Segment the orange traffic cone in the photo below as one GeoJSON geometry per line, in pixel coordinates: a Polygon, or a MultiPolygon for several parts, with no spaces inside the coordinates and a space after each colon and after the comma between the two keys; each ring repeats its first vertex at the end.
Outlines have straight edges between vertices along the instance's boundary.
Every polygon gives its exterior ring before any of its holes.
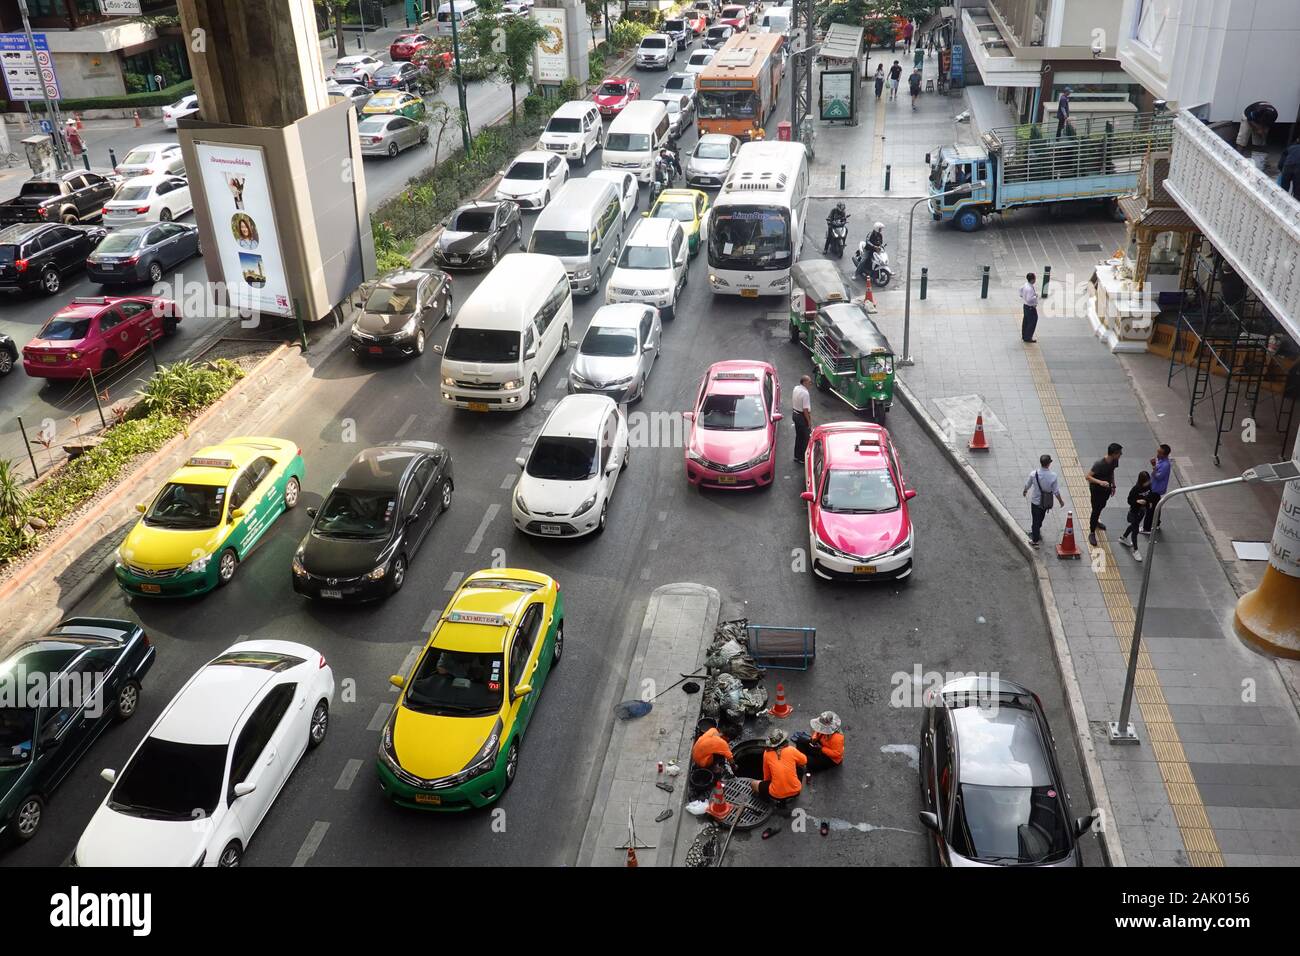
{"type": "Polygon", "coordinates": [[[81,112],[74,112],[76,129],[80,130],[84,129],[84,125],[82,116],[81,112]]]}
{"type": "Polygon", "coordinates": [[[864,301],[869,302],[876,305],[872,289],[872,285],[871,281],[870,272],[865,276],[866,286],[864,296],[864,301]]]}
{"type": "Polygon", "coordinates": [[[142,127],[142,123],[138,109],[133,112],[134,127],[138,128],[142,127]]]}
{"type": "Polygon", "coordinates": [[[713,818],[720,821],[726,818],[734,810],[733,805],[727,802],[722,782],[720,778],[715,785],[707,812],[713,818]]]}
{"type": "Polygon", "coordinates": [[[1083,555],[1076,545],[1074,532],[1073,517],[1072,511],[1068,511],[1065,527],[1062,538],[1056,549],[1059,559],[1078,559],[1083,555]]]}
{"type": "Polygon", "coordinates": [[[769,716],[783,719],[787,717],[793,712],[793,708],[786,700],[783,684],[778,683],[776,693],[776,702],[769,710],[769,716]]]}
{"type": "Polygon", "coordinates": [[[631,847],[627,847],[627,854],[626,867],[630,868],[634,868],[639,866],[636,854],[635,848],[631,847]]]}
{"type": "Polygon", "coordinates": [[[969,450],[982,451],[989,451],[990,447],[985,436],[982,418],[982,414],[978,414],[974,434],[968,445],[969,450]]]}

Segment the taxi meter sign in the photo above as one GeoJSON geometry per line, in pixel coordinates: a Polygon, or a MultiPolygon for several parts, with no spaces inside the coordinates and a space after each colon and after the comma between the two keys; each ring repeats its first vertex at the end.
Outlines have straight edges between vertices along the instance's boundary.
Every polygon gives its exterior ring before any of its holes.
{"type": "Polygon", "coordinates": [[[62,96],[45,34],[34,34],[30,45],[25,34],[17,33],[0,34],[0,66],[3,70],[9,100],[17,101],[39,101],[48,98],[55,101],[62,96]]]}
{"type": "Polygon", "coordinates": [[[461,611],[453,611],[448,614],[448,621],[454,623],[476,624],[501,627],[505,626],[508,622],[504,615],[489,613],[461,611]]]}

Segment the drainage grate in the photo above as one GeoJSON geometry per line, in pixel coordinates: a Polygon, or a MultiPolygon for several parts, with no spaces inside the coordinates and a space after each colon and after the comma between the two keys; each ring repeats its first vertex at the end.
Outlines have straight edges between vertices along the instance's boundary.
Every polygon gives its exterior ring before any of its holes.
{"type": "Polygon", "coordinates": [[[1102,251],[1102,245],[1098,243],[1083,243],[1075,245],[1078,252],[1098,252],[1102,251]]]}
{"type": "Polygon", "coordinates": [[[754,828],[766,821],[772,812],[771,802],[751,791],[751,782],[748,778],[735,777],[726,779],[724,787],[726,801],[733,806],[732,812],[719,822],[724,827],[730,827],[738,812],[741,818],[736,822],[736,830],[746,830],[754,828]]]}

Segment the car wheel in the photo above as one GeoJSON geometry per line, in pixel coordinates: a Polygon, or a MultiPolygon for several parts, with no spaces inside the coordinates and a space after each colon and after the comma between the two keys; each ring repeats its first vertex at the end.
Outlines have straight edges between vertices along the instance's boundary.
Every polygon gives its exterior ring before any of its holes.
{"type": "Polygon", "coordinates": [[[816,386],[819,390],[826,391],[830,391],[830,382],[820,370],[815,373],[815,382],[816,386]]]}
{"type": "Polygon", "coordinates": [[[300,483],[298,478],[294,477],[290,477],[286,483],[284,493],[284,505],[286,510],[290,510],[294,508],[298,502],[300,495],[300,483]]]}
{"type": "Polygon", "coordinates": [[[499,260],[499,251],[495,245],[491,250],[490,261],[490,266],[495,267],[499,260]]]}
{"type": "Polygon", "coordinates": [[[562,331],[562,338],[559,349],[560,353],[567,351],[570,341],[569,331],[568,326],[565,326],[562,331]]]}
{"type": "Polygon", "coordinates": [[[238,556],[233,548],[228,548],[221,553],[219,558],[217,578],[218,587],[228,584],[234,575],[238,564],[238,556]]]}
{"type": "Polygon", "coordinates": [[[194,256],[199,257],[203,256],[201,240],[196,238],[195,249],[194,256]]]}
{"type": "Polygon", "coordinates": [[[230,841],[222,851],[218,860],[218,866],[224,868],[231,868],[238,867],[242,864],[243,849],[238,841],[230,841]]]}
{"type": "Polygon", "coordinates": [[[389,593],[394,594],[400,590],[404,583],[406,572],[406,560],[404,555],[398,555],[394,560],[390,574],[390,588],[389,593]]]}
{"type": "Polygon", "coordinates": [[[956,216],[956,224],[961,231],[968,232],[976,231],[982,223],[982,218],[978,213],[973,210],[965,210],[956,216]]]}
{"type": "Polygon", "coordinates": [[[675,317],[675,301],[661,309],[661,317],[667,321],[672,321],[675,317]]]}
{"type": "Polygon", "coordinates": [[[178,325],[178,320],[173,316],[166,316],[163,320],[163,334],[168,336],[173,334],[176,332],[178,325]]]}
{"type": "Polygon", "coordinates": [[[398,155],[399,149],[397,143],[393,142],[388,146],[387,153],[390,158],[394,158],[398,155]]]}
{"type": "Polygon", "coordinates": [[[156,284],[162,280],[163,274],[163,270],[159,262],[155,261],[150,263],[148,270],[148,278],[151,283],[156,284]]]}
{"type": "Polygon", "coordinates": [[[522,238],[522,223],[517,223],[515,234],[515,242],[522,248],[523,243],[522,238]]]}
{"type": "Polygon", "coordinates": [[[308,748],[313,749],[319,746],[324,740],[327,734],[329,726],[329,709],[327,701],[321,700],[317,704],[312,714],[309,731],[308,748]]]}
{"type": "Polygon", "coordinates": [[[428,145],[430,137],[427,127],[422,128],[419,141],[420,145],[428,145]]]}
{"type": "Polygon", "coordinates": [[[0,375],[6,375],[10,373],[14,366],[14,357],[6,350],[0,348],[0,375]]]}
{"type": "Polygon", "coordinates": [[[608,499],[602,505],[602,509],[600,514],[598,526],[593,530],[595,534],[603,533],[607,525],[608,505],[608,499]]]}
{"type": "Polygon", "coordinates": [[[560,663],[563,654],[564,632],[564,623],[562,619],[558,624],[555,640],[551,665],[552,669],[560,663]]]}
{"type": "Polygon", "coordinates": [[[67,213],[62,218],[62,222],[66,225],[75,225],[79,224],[79,219],[74,213],[67,213]]]}
{"type": "Polygon", "coordinates": [[[589,153],[588,149],[585,144],[580,158],[580,167],[585,167],[587,163],[589,157],[589,153]]]}
{"type": "Polygon", "coordinates": [[[417,357],[424,355],[426,344],[424,329],[418,329],[416,335],[414,353],[417,357]]]}
{"type": "Polygon", "coordinates": [[[19,803],[14,816],[14,834],[17,842],[27,842],[35,836],[40,827],[43,817],[44,801],[39,795],[31,794],[26,797],[19,803]]]}
{"type": "Polygon", "coordinates": [[[140,683],[134,679],[129,679],[119,688],[116,699],[114,715],[118,721],[126,721],[137,711],[141,688],[140,683]]]}
{"type": "Polygon", "coordinates": [[[791,343],[799,343],[801,338],[799,328],[792,321],[789,325],[789,339],[791,343]]]}
{"type": "Polygon", "coordinates": [[[173,220],[173,215],[170,209],[165,208],[160,211],[160,222],[169,222],[173,220]]]}
{"type": "Polygon", "coordinates": [[[452,502],[453,490],[452,485],[450,481],[444,481],[441,492],[440,513],[447,511],[450,507],[452,502]]]}
{"type": "Polygon", "coordinates": [[[53,295],[58,293],[61,287],[61,278],[59,273],[55,268],[50,267],[43,272],[41,278],[41,289],[48,295],[53,295]]]}
{"type": "Polygon", "coordinates": [[[512,740],[507,752],[505,766],[505,781],[503,789],[508,788],[511,784],[516,776],[518,764],[518,740],[512,740]]]}
{"type": "Polygon", "coordinates": [[[530,407],[536,402],[539,387],[536,375],[531,378],[528,399],[525,407],[530,407]]]}

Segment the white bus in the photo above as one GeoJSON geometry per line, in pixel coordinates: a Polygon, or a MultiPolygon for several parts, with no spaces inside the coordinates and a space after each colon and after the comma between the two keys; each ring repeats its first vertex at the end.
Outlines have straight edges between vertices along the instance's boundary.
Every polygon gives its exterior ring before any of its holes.
{"type": "Polygon", "coordinates": [[[809,199],[809,179],[806,149],[800,142],[761,141],[743,144],[709,215],[707,230],[707,256],[710,290],[716,294],[739,295],[743,297],[787,296],[790,288],[790,270],[801,251],[809,199]]]}

